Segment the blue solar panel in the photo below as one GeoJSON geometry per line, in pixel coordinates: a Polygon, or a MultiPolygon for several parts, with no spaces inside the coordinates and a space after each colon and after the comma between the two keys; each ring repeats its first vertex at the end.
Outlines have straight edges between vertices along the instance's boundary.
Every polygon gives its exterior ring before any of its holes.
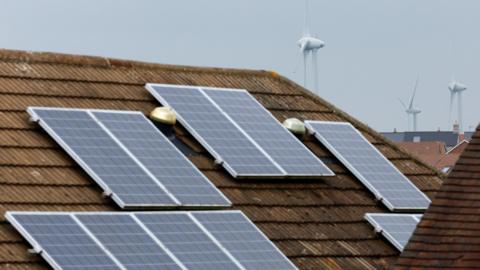
{"type": "Polygon", "coordinates": [[[423,210],[427,208],[430,203],[429,198],[413,184],[358,131],[350,123],[338,122],[306,121],[306,126],[322,144],[326,146],[366,187],[392,211],[404,211],[423,210]]]}
{"type": "Polygon", "coordinates": [[[122,207],[130,207],[154,205],[159,206],[173,206],[178,205],[167,192],[158,185],[129,155],[91,116],[88,111],[80,110],[45,108],[29,108],[28,112],[35,118],[39,119],[39,123],[77,162],[104,190],[111,190],[113,199],[122,207]]]}
{"type": "Polygon", "coordinates": [[[314,155],[290,132],[282,125],[254,98],[245,90],[221,89],[216,89],[202,88],[205,93],[236,123],[280,166],[283,168],[288,176],[313,176],[334,175],[332,171],[318,158],[314,155]]]}
{"type": "Polygon", "coordinates": [[[221,212],[192,212],[193,216],[216,238],[216,240],[242,264],[246,270],[263,270],[267,269],[286,270],[297,269],[258,229],[254,224],[239,211],[221,212]]]}
{"type": "Polygon", "coordinates": [[[41,125],[105,190],[111,190],[113,199],[122,207],[128,207],[195,206],[219,206],[223,207],[231,205],[228,199],[214,186],[207,179],[177,148],[140,112],[110,111],[45,108],[30,108],[29,111],[34,117],[39,119],[41,125]]]}
{"type": "Polygon", "coordinates": [[[97,111],[91,112],[111,133],[122,144],[139,160],[142,164],[166,189],[171,194],[179,201],[182,206],[229,206],[230,202],[181,152],[141,113],[101,112],[97,111]]]}
{"type": "Polygon", "coordinates": [[[182,269],[144,230],[129,214],[114,214],[110,215],[100,214],[77,214],[76,216],[81,222],[91,233],[122,265],[128,269],[139,269],[146,270],[153,269],[178,270],[182,269]]]}
{"type": "Polygon", "coordinates": [[[41,251],[40,255],[44,257],[54,269],[74,270],[85,269],[91,269],[114,270],[121,269],[107,253],[100,247],[93,240],[69,214],[51,214],[47,215],[40,213],[36,214],[22,213],[15,214],[7,213],[7,218],[15,227],[34,247],[37,251],[41,251]]]}
{"type": "Polygon", "coordinates": [[[244,134],[242,130],[238,127],[224,114],[218,109],[212,101],[197,88],[193,87],[165,86],[148,84],[147,88],[154,97],[163,105],[172,107],[176,113],[179,120],[202,145],[235,177],[256,177],[261,176],[268,177],[275,176],[273,177],[283,176],[284,172],[244,134]]]}
{"type": "Polygon", "coordinates": [[[220,248],[189,216],[187,213],[160,214],[162,215],[154,214],[136,214],[139,220],[189,269],[196,270],[215,270],[240,269],[220,248]]]}
{"type": "Polygon", "coordinates": [[[123,269],[211,270],[242,269],[246,270],[261,269],[289,270],[297,268],[239,211],[203,211],[201,212],[133,212],[75,213],[36,212],[7,212],[6,217],[12,224],[36,249],[56,269],[123,269]]]}
{"type": "Polygon", "coordinates": [[[372,213],[367,213],[364,218],[374,227],[376,231],[381,233],[386,238],[399,250],[402,251],[406,245],[413,234],[419,221],[420,221],[421,215],[407,214],[394,214],[372,213]]]}

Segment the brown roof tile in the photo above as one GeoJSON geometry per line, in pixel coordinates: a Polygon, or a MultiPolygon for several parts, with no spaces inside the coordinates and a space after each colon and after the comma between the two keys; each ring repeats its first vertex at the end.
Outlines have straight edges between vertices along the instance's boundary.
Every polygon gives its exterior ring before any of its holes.
{"type": "MultiPolygon", "coordinates": [[[[94,57],[0,50],[0,264],[0,268],[17,270],[48,269],[47,265],[36,255],[27,255],[28,245],[4,219],[5,211],[110,211],[119,209],[111,200],[102,197],[101,190],[43,130],[28,121],[26,106],[45,106],[137,110],[147,113],[158,104],[143,87],[146,82],[217,86],[247,89],[281,121],[289,117],[305,119],[351,122],[421,189],[432,195],[441,182],[440,176],[433,169],[414,158],[363,124],[322,99],[311,94],[303,88],[273,72],[161,65],[94,57]]],[[[317,141],[307,136],[301,139],[314,153],[328,161],[328,166],[338,174],[318,180],[236,181],[222,169],[214,165],[212,157],[178,124],[174,129],[177,137],[191,147],[197,154],[188,157],[218,187],[234,202],[234,208],[244,211],[300,269],[380,269],[389,266],[398,255],[396,249],[376,233],[363,218],[365,212],[384,212],[388,211],[366,188],[317,141]]]]}
{"type": "Polygon", "coordinates": [[[449,176],[444,182],[418,226],[396,264],[396,269],[480,269],[480,147],[480,125],[465,150],[460,157],[449,176]]]}

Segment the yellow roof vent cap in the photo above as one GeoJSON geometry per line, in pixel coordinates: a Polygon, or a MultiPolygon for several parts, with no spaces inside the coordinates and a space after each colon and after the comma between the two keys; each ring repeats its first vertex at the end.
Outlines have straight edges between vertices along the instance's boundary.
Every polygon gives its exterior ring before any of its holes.
{"type": "Polygon", "coordinates": [[[305,134],[306,130],[305,126],[303,122],[296,118],[287,118],[283,123],[284,126],[293,133],[301,135],[305,134]]]}
{"type": "Polygon", "coordinates": [[[176,115],[172,108],[166,106],[164,107],[158,107],[153,110],[152,111],[149,116],[151,120],[164,124],[170,125],[174,125],[176,122],[176,115]]]}

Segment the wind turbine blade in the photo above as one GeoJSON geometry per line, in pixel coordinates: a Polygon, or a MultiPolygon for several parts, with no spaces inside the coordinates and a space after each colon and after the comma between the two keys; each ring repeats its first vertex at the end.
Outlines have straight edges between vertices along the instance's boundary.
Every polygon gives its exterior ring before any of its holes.
{"type": "Polygon", "coordinates": [[[314,86],[314,90],[319,96],[318,79],[318,70],[317,55],[318,49],[316,49],[312,51],[312,58],[313,72],[314,86]]]}
{"type": "Polygon", "coordinates": [[[417,75],[417,76],[414,87],[412,95],[409,103],[409,107],[407,108],[412,109],[413,109],[413,104],[417,89],[419,79],[419,75],[417,75]]]}
{"type": "Polygon", "coordinates": [[[310,35],[309,30],[309,25],[308,14],[309,4],[309,0],[305,0],[305,6],[304,23],[304,27],[303,32],[304,36],[308,36],[310,35]]]}
{"type": "Polygon", "coordinates": [[[303,50],[303,56],[304,72],[304,87],[307,88],[307,62],[308,52],[307,50],[303,50]]]}
{"type": "Polygon", "coordinates": [[[452,109],[455,96],[455,94],[452,90],[450,93],[450,97],[449,112],[449,123],[451,123],[452,115],[452,109]]]}

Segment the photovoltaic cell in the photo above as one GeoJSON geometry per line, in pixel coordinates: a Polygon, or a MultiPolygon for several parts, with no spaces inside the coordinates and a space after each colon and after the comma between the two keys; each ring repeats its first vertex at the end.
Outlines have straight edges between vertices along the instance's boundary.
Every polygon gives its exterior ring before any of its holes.
{"type": "Polygon", "coordinates": [[[260,270],[269,269],[284,270],[297,269],[258,229],[255,225],[240,212],[221,213],[213,212],[192,212],[193,216],[213,235],[220,244],[224,247],[248,270],[260,270]]]}
{"type": "Polygon", "coordinates": [[[421,215],[405,214],[394,214],[372,213],[366,213],[365,218],[371,225],[394,245],[398,250],[402,251],[409,240],[413,234],[419,221],[420,221],[421,215]]]}
{"type": "Polygon", "coordinates": [[[17,230],[37,249],[42,250],[41,255],[56,269],[74,270],[87,269],[91,269],[114,270],[121,269],[107,254],[102,248],[98,246],[70,215],[66,214],[56,214],[44,215],[39,213],[37,214],[19,214],[11,215],[7,214],[7,218],[16,225],[17,230]]]}
{"type": "Polygon", "coordinates": [[[218,109],[212,101],[197,88],[193,87],[168,86],[152,85],[148,84],[147,88],[154,97],[163,105],[172,107],[176,113],[179,120],[202,145],[207,148],[216,159],[221,161],[223,166],[235,177],[262,176],[284,176],[283,171],[246,137],[244,133],[218,109]]]}
{"type": "Polygon", "coordinates": [[[136,270],[145,269],[190,270],[261,269],[289,270],[297,268],[239,211],[198,211],[196,212],[115,212],[93,213],[23,212],[6,212],[7,219],[34,247],[50,264],[55,269],[131,269],[136,270]]]}
{"type": "Polygon", "coordinates": [[[230,206],[228,199],[192,164],[141,112],[85,110],[75,109],[40,108],[29,108],[29,112],[39,119],[40,124],[59,144],[63,146],[72,157],[106,190],[111,190],[113,199],[122,207],[195,206],[230,206]]]}
{"type": "Polygon", "coordinates": [[[135,214],[138,218],[172,253],[176,255],[179,260],[189,269],[194,270],[217,270],[240,269],[201,229],[186,213],[177,213],[175,214],[164,214],[160,215],[154,214],[135,214]]]}
{"type": "Polygon", "coordinates": [[[167,190],[171,194],[184,206],[196,206],[207,205],[230,206],[229,200],[192,164],[182,154],[142,113],[126,113],[94,111],[92,113],[111,133],[114,136],[134,155],[142,164],[167,190]]]}
{"type": "Polygon", "coordinates": [[[148,270],[153,269],[178,270],[182,269],[178,265],[142,228],[129,214],[101,215],[79,214],[77,217],[91,233],[111,254],[117,258],[125,268],[129,269],[148,270]]]}
{"type": "Polygon", "coordinates": [[[289,131],[282,125],[253,97],[246,90],[228,89],[214,89],[202,88],[205,93],[234,121],[274,160],[277,164],[283,168],[288,176],[310,176],[333,175],[333,172],[319,159],[315,156],[289,131]]]}
{"type": "Polygon", "coordinates": [[[133,160],[91,116],[86,110],[75,110],[44,108],[29,108],[29,114],[39,119],[39,123],[90,175],[96,181],[106,190],[111,190],[113,199],[122,207],[131,206],[165,205],[170,206],[177,205],[167,193],[133,160]]]}
{"type": "Polygon", "coordinates": [[[338,122],[306,121],[306,126],[322,144],[323,144],[379,199],[392,211],[403,211],[422,210],[427,208],[430,203],[429,198],[413,184],[358,131],[350,123],[338,122]]]}

